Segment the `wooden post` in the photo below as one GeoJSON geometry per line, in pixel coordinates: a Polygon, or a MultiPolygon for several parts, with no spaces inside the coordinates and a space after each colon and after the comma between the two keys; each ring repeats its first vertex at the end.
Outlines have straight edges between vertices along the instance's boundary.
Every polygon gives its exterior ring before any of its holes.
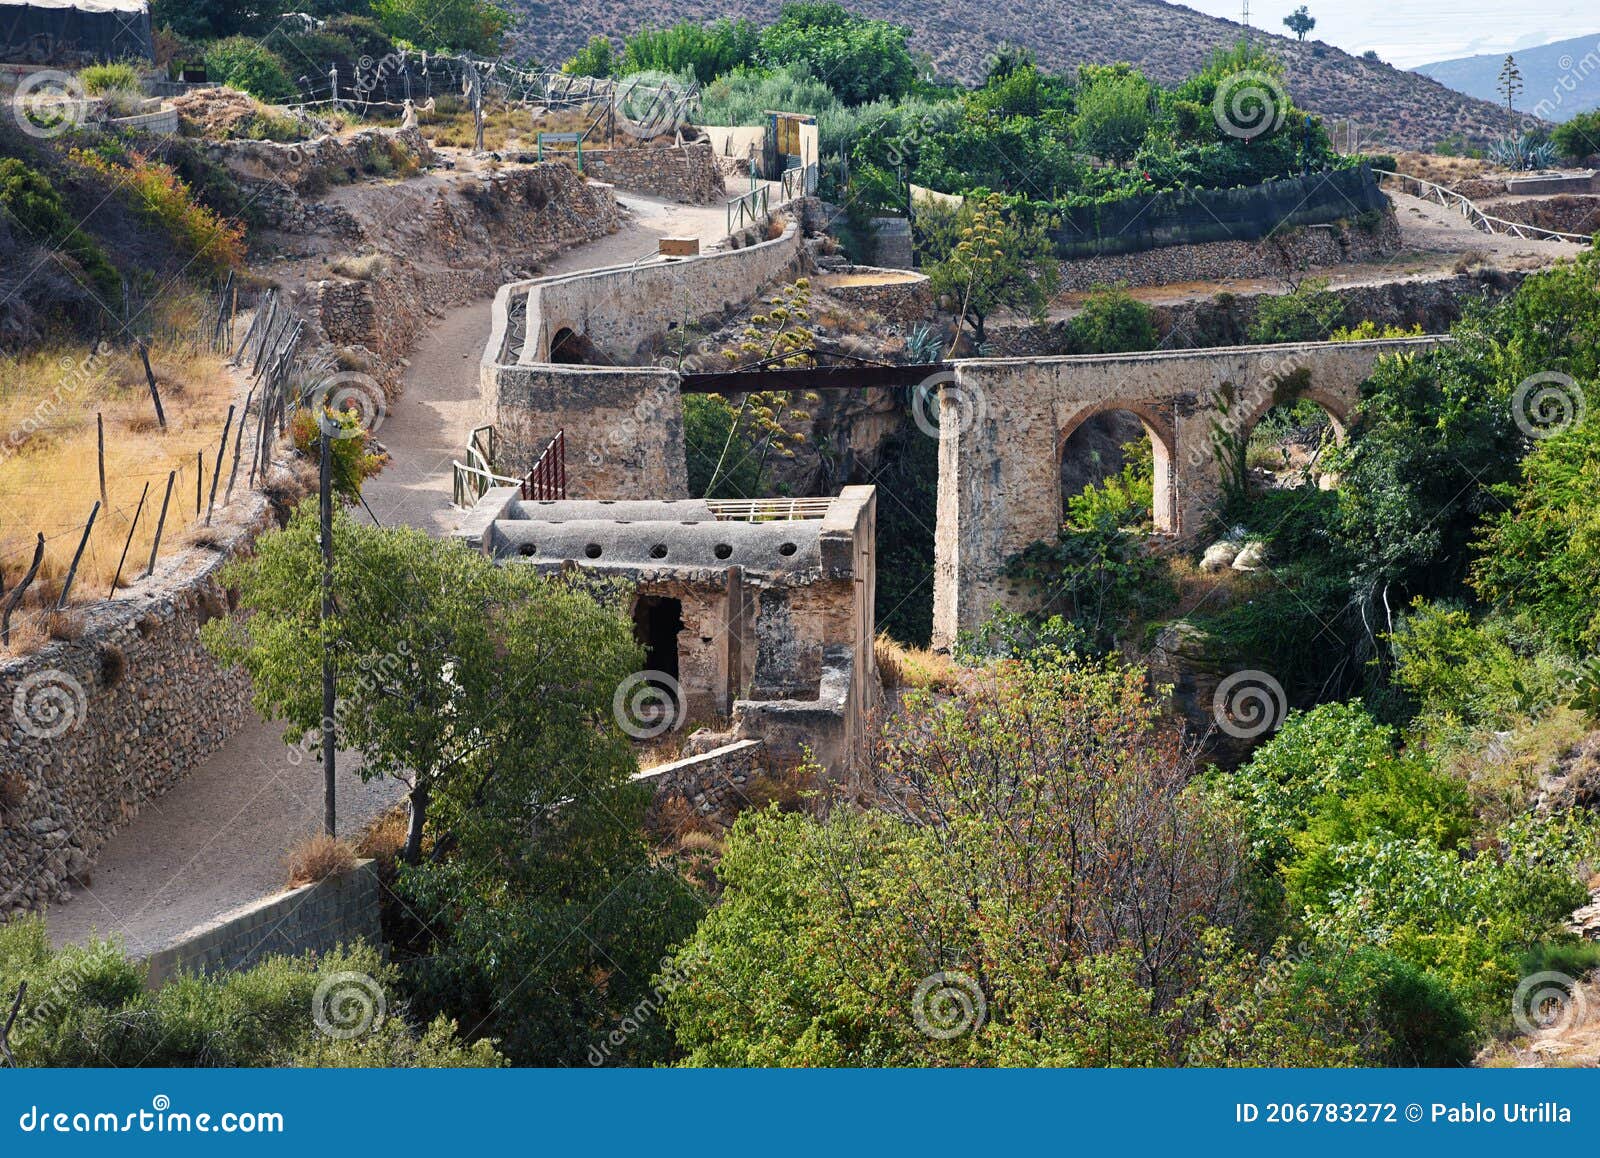
{"type": "Polygon", "coordinates": [[[109,600],[114,598],[122,568],[126,560],[149,489],[148,480],[144,485],[128,534],[107,598],[109,600]]]}
{"type": "Polygon", "coordinates": [[[223,458],[225,454],[235,412],[235,406],[230,404],[216,457],[205,517],[205,525],[209,526],[211,522],[223,458]]]}
{"type": "Polygon", "coordinates": [[[203,451],[197,451],[197,473],[195,498],[196,496],[196,518],[200,516],[202,508],[203,492],[203,451]]]}
{"type": "Polygon", "coordinates": [[[158,521],[158,524],[145,575],[146,579],[153,574],[168,508],[177,471],[169,471],[169,476],[158,521]]]}
{"type": "Polygon", "coordinates": [[[252,386],[243,405],[235,435],[235,441],[228,483],[224,498],[224,505],[230,504],[242,453],[242,440],[247,422],[248,412],[255,388],[252,386]]]}
{"type": "Polygon", "coordinates": [[[56,606],[57,611],[65,608],[80,560],[88,540],[97,515],[102,506],[98,500],[93,506],[70,567],[56,606]]]}
{"type": "Polygon", "coordinates": [[[156,379],[148,355],[148,346],[144,339],[140,338],[136,343],[147,379],[149,389],[160,428],[165,432],[167,425],[156,379]]]}
{"type": "Polygon", "coordinates": [[[323,627],[322,686],[322,760],[324,772],[324,815],[325,831],[330,837],[336,835],[335,740],[336,684],[331,648],[325,625],[333,613],[333,550],[332,527],[331,443],[325,415],[319,413],[320,453],[319,504],[322,563],[320,620],[323,627]]]}
{"type": "Polygon", "coordinates": [[[104,438],[103,415],[97,411],[97,445],[99,492],[102,505],[108,505],[105,466],[105,447],[104,438]]]}
{"type": "Polygon", "coordinates": [[[45,535],[38,533],[33,559],[29,568],[22,579],[0,607],[0,645],[9,645],[11,616],[24,594],[35,578],[41,565],[45,549],[45,535]]]}

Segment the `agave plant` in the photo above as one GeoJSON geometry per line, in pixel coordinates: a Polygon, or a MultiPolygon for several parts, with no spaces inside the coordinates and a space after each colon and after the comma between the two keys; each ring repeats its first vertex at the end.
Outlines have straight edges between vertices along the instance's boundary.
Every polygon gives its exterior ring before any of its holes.
{"type": "Polygon", "coordinates": [[[1554,167],[1557,157],[1555,146],[1547,141],[1537,141],[1526,133],[1516,138],[1508,138],[1491,144],[1487,150],[1488,159],[1502,167],[1518,171],[1534,170],[1554,167]]]}

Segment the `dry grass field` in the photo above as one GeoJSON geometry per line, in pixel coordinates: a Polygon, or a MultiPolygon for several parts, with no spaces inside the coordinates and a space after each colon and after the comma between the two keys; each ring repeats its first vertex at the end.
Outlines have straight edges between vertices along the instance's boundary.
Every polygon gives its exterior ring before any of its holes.
{"type": "Polygon", "coordinates": [[[0,354],[0,578],[9,594],[24,577],[33,556],[37,533],[46,535],[42,568],[13,617],[10,645],[0,653],[30,651],[50,635],[67,635],[75,630],[71,607],[107,597],[145,484],[150,488],[122,569],[122,585],[143,573],[148,559],[169,471],[178,470],[161,550],[163,556],[180,545],[195,522],[196,454],[204,456],[204,488],[208,491],[233,386],[221,355],[158,337],[150,352],[167,421],[166,431],[159,429],[141,361],[132,347],[59,346],[9,358],[0,354]],[[83,554],[65,615],[51,615],[93,504],[100,498],[97,415],[104,421],[106,506],[98,515],[83,554]]]}

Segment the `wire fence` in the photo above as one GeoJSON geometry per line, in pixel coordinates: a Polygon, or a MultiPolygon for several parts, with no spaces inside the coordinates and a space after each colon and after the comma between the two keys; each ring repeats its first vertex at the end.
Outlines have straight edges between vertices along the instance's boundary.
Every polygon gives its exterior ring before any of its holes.
{"type": "MultiPolygon", "coordinates": [[[[328,359],[298,352],[304,327],[270,290],[261,300],[244,338],[233,344],[234,323],[242,304],[231,274],[178,319],[162,318],[132,344],[147,377],[155,421],[166,431],[162,397],[183,387],[152,367],[149,349],[165,360],[200,354],[228,355],[227,364],[250,375],[244,403],[231,402],[216,440],[195,450],[193,457],[141,474],[107,468],[105,414],[93,414],[98,458],[76,465],[80,481],[71,488],[75,495],[93,486],[98,492],[80,521],[13,537],[13,545],[0,554],[0,647],[60,633],[59,615],[69,609],[115,598],[122,583],[150,577],[182,531],[199,542],[219,510],[232,502],[249,458],[246,491],[266,476],[274,441],[285,432],[289,415],[335,369],[328,359]],[[58,582],[54,577],[70,550],[70,561],[58,582]]],[[[104,371],[94,363],[111,349],[102,344],[73,370],[85,381],[104,371]]],[[[52,486],[24,487],[7,488],[18,497],[52,494],[52,486]]],[[[144,306],[135,299],[127,309],[135,325],[144,315],[144,306]]],[[[154,430],[133,437],[161,437],[154,430]]]]}

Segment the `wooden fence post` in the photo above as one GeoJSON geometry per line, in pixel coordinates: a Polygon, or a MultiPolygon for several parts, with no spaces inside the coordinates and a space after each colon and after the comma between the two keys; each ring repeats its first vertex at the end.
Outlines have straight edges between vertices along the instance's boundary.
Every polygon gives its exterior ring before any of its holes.
{"type": "Polygon", "coordinates": [[[56,606],[57,611],[65,608],[81,557],[87,543],[97,515],[102,506],[98,500],[93,506],[74,556],[56,606]]]}
{"type": "Polygon", "coordinates": [[[113,599],[120,579],[121,571],[126,559],[149,489],[148,480],[144,485],[134,518],[131,522],[127,538],[107,596],[108,600],[113,599]]]}
{"type": "Polygon", "coordinates": [[[148,346],[144,339],[140,337],[136,343],[147,379],[149,389],[160,428],[165,432],[167,425],[156,379],[148,355],[148,346]]]}
{"type": "Polygon", "coordinates": [[[209,526],[211,522],[223,458],[225,454],[236,408],[230,403],[216,458],[205,516],[205,525],[209,526]]]}
{"type": "Polygon", "coordinates": [[[162,536],[165,521],[177,471],[169,471],[169,475],[154,539],[145,576],[147,578],[153,573],[162,536]]]}
{"type": "Polygon", "coordinates": [[[45,536],[38,532],[34,554],[29,568],[22,579],[0,607],[0,645],[9,645],[11,615],[26,591],[37,575],[43,559],[45,548],[45,536]]]}

